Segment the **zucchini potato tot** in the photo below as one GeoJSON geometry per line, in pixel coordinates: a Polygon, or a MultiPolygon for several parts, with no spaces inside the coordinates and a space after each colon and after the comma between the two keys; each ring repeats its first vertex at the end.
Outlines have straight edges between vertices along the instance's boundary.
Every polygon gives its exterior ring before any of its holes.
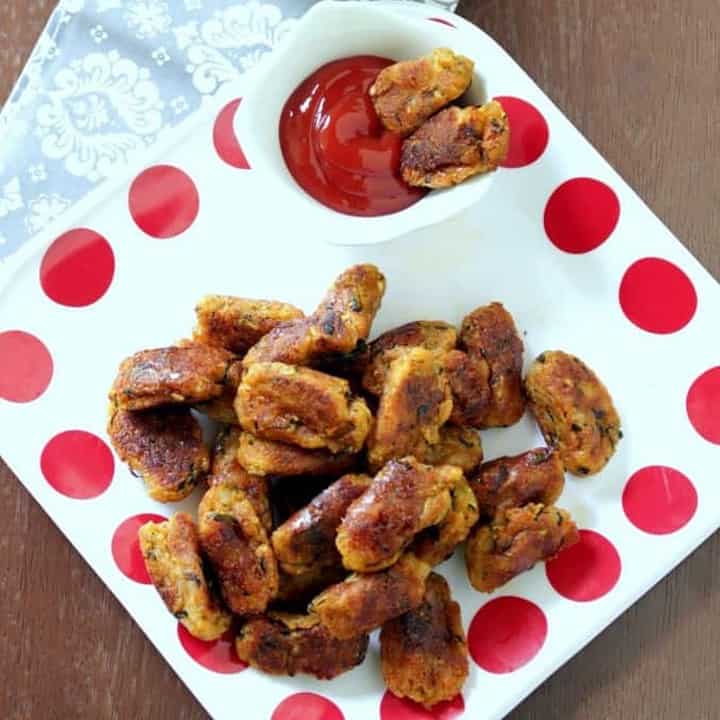
{"type": "Polygon", "coordinates": [[[204,495],[198,508],[198,535],[201,548],[213,568],[225,603],[236,615],[246,615],[264,612],[270,602],[277,594],[279,581],[277,564],[266,532],[247,496],[238,486],[230,483],[219,482],[211,486],[204,495]]]}
{"type": "Polygon", "coordinates": [[[542,354],[533,362],[525,378],[525,387],[529,401],[529,406],[548,444],[555,447],[567,471],[578,476],[594,475],[602,470],[612,456],[621,437],[620,419],[608,390],[596,374],[578,358],[561,351],[549,351],[542,354]]]}
{"type": "Polygon", "coordinates": [[[564,549],[579,541],[579,531],[567,512],[556,507],[539,504],[529,504],[523,507],[507,509],[499,512],[490,525],[479,525],[471,532],[465,547],[468,576],[471,584],[477,591],[489,593],[505,584],[519,574],[531,569],[537,562],[551,559],[564,549]]]}
{"type": "Polygon", "coordinates": [[[406,553],[392,566],[376,573],[351,575],[343,581],[331,586],[315,598],[309,606],[309,612],[318,616],[321,622],[335,638],[349,639],[376,629],[389,620],[417,607],[422,601],[426,580],[431,570],[429,565],[419,560],[411,553],[406,553]]]}
{"type": "Polygon", "coordinates": [[[462,322],[459,345],[471,358],[482,359],[487,363],[489,371],[490,401],[489,407],[480,424],[480,428],[505,427],[515,424],[523,415],[526,403],[522,384],[523,344],[511,315],[500,302],[494,302],[486,306],[479,307],[467,315],[462,322]]]}
{"type": "Polygon", "coordinates": [[[305,575],[321,568],[342,566],[342,561],[335,544],[337,530],[351,503],[364,493],[371,483],[371,478],[366,475],[349,474],[340,478],[318,495],[307,505],[296,512],[272,533],[272,545],[281,568],[285,573],[293,575],[305,575]]]}
{"type": "Polygon", "coordinates": [[[561,495],[564,487],[564,468],[558,452],[551,448],[540,447],[515,456],[504,456],[483,464],[475,475],[470,477],[468,481],[476,497],[481,517],[491,520],[497,512],[512,507],[520,507],[529,503],[540,503],[544,505],[553,505],[561,495]]]}
{"type": "Polygon", "coordinates": [[[387,130],[405,135],[409,134],[419,127],[429,118],[446,105],[461,96],[471,84],[474,65],[473,61],[447,48],[437,48],[427,55],[417,59],[394,63],[382,70],[369,90],[369,95],[380,121],[387,130]]]}
{"type": "Polygon", "coordinates": [[[192,338],[198,343],[223,348],[237,355],[243,355],[266,334],[283,322],[303,318],[304,314],[301,310],[287,303],[281,302],[220,295],[207,295],[201,299],[195,309],[197,321],[192,338]]]}
{"type": "Polygon", "coordinates": [[[170,404],[193,404],[206,402],[221,396],[229,386],[234,390],[239,382],[240,366],[235,356],[223,349],[185,341],[177,346],[140,351],[122,361],[110,392],[110,398],[120,409],[139,410],[170,404]]]}
{"type": "Polygon", "coordinates": [[[314,676],[320,679],[328,680],[350,670],[363,662],[367,650],[369,639],[367,634],[360,634],[355,637],[341,640],[333,637],[321,623],[317,616],[279,612],[271,612],[266,616],[248,619],[242,626],[236,638],[235,645],[238,657],[253,667],[271,675],[293,676],[300,673],[314,676]]]}
{"type": "Polygon", "coordinates": [[[405,139],[402,146],[400,166],[403,179],[408,185],[432,189],[447,188],[463,182],[473,176],[494,171],[507,158],[510,136],[510,127],[506,113],[499,102],[492,101],[482,106],[457,107],[452,106],[442,110],[422,124],[411,136],[405,139]]]}
{"type": "Polygon", "coordinates": [[[454,326],[440,321],[414,321],[392,329],[382,334],[370,343],[368,361],[363,374],[362,381],[363,388],[368,392],[377,396],[382,394],[390,364],[396,354],[389,352],[397,348],[408,347],[419,347],[441,353],[453,349],[457,341],[457,332],[454,326]]]}
{"type": "Polygon", "coordinates": [[[259,476],[288,477],[298,477],[302,476],[317,477],[337,476],[357,465],[358,455],[350,453],[342,453],[334,454],[325,449],[309,450],[293,445],[260,438],[246,432],[241,432],[237,452],[237,459],[241,466],[251,474],[259,476]]]}
{"type": "Polygon", "coordinates": [[[485,420],[491,408],[490,368],[485,358],[478,354],[471,355],[460,350],[452,350],[444,356],[445,367],[453,398],[453,408],[448,422],[458,426],[468,426],[474,428],[485,428],[485,420]]]}
{"type": "Polygon", "coordinates": [[[351,266],[338,276],[311,317],[286,321],[281,323],[258,341],[248,352],[242,363],[247,368],[258,362],[280,362],[300,366],[314,365],[330,354],[353,352],[361,341],[367,340],[372,322],[380,306],[386,287],[385,278],[376,266],[369,264],[351,266]]]}
{"type": "Polygon", "coordinates": [[[310,449],[326,448],[334,453],[359,451],[363,446],[370,428],[372,417],[364,399],[352,397],[348,381],[311,369],[275,362],[271,363],[256,363],[246,370],[236,396],[235,409],[243,429],[257,436],[310,449]]]}
{"type": "Polygon", "coordinates": [[[127,463],[132,473],[143,479],[150,498],[164,503],[180,501],[190,495],[194,489],[206,476],[210,466],[209,453],[202,439],[202,428],[188,407],[168,406],[139,411],[120,409],[111,404],[107,430],[110,440],[120,460],[127,463]]]}
{"type": "Polygon", "coordinates": [[[208,477],[208,486],[220,485],[220,484],[243,491],[250,502],[266,532],[270,533],[272,526],[272,516],[269,499],[269,490],[267,478],[247,472],[240,464],[237,458],[242,432],[238,427],[226,427],[219,432],[216,438],[212,460],[211,471],[208,477]]]}
{"type": "Polygon", "coordinates": [[[385,380],[376,418],[368,440],[368,458],[371,470],[377,470],[390,460],[421,453],[426,444],[437,444],[440,440],[440,429],[450,416],[452,409],[452,398],[441,354],[420,347],[398,348],[388,352],[393,354],[385,380]]]}
{"type": "Polygon", "coordinates": [[[440,702],[450,700],[460,693],[469,673],[468,649],[462,624],[460,606],[452,600],[449,586],[443,577],[432,572],[427,581],[422,603],[416,608],[384,624],[380,634],[381,664],[383,677],[389,690],[398,697],[406,697],[428,709],[440,702]]]}
{"type": "Polygon", "coordinates": [[[388,567],[394,563],[421,530],[444,521],[451,507],[451,490],[463,480],[462,470],[450,465],[435,467],[422,464],[412,457],[389,461],[375,477],[366,491],[350,504],[337,530],[336,545],[341,555],[344,567],[355,572],[374,572],[388,567]]]}
{"type": "Polygon", "coordinates": [[[231,615],[219,606],[211,592],[204,574],[196,526],[188,513],[177,513],[168,520],[160,523],[149,522],[142,526],[138,532],[139,542],[147,570],[153,584],[170,612],[183,624],[190,634],[199,639],[209,641],[217,639],[229,629],[231,624],[231,615]]]}

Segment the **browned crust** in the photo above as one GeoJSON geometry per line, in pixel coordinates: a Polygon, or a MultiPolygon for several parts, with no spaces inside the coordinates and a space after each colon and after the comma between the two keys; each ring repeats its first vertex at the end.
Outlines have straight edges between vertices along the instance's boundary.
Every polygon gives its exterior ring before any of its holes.
{"type": "Polygon", "coordinates": [[[278,591],[278,575],[277,564],[266,533],[245,493],[239,487],[220,482],[209,488],[200,503],[198,510],[198,525],[199,539],[203,552],[210,562],[216,575],[225,604],[236,614],[243,615],[262,613],[278,591]]]}
{"type": "Polygon", "coordinates": [[[462,108],[452,106],[438,112],[403,142],[401,156],[401,171],[403,179],[410,185],[434,189],[450,187],[466,180],[473,176],[494,171],[507,157],[510,132],[508,118],[499,102],[492,101],[480,107],[473,106],[462,108]]]}
{"type": "Polygon", "coordinates": [[[280,613],[272,613],[267,616],[251,619],[244,623],[236,639],[236,649],[238,657],[252,666],[268,674],[293,676],[300,673],[328,680],[350,670],[363,662],[367,650],[369,639],[367,635],[341,640],[334,638],[315,616],[280,613]]]}
{"type": "Polygon", "coordinates": [[[550,448],[540,447],[515,456],[505,456],[483,464],[476,475],[470,478],[469,482],[477,500],[480,512],[484,518],[492,519],[497,511],[512,507],[519,507],[529,503],[554,504],[564,489],[564,477],[563,466],[558,453],[550,448]]]}
{"type": "Polygon", "coordinates": [[[347,453],[333,454],[326,450],[309,450],[283,443],[258,438],[247,432],[241,432],[237,455],[238,463],[249,472],[259,476],[291,477],[300,476],[322,477],[327,476],[336,476],[352,468],[357,462],[357,455],[347,453]]]}
{"type": "Polygon", "coordinates": [[[367,489],[372,479],[366,475],[349,474],[340,478],[317,496],[307,505],[295,513],[272,533],[272,542],[275,553],[282,569],[287,573],[295,575],[306,574],[317,568],[341,565],[341,558],[335,546],[337,529],[351,503],[355,500],[367,489]]]}
{"type": "Polygon", "coordinates": [[[473,61],[446,48],[437,48],[429,54],[418,59],[395,63],[382,70],[369,90],[369,94],[381,123],[390,131],[405,134],[409,134],[440,109],[463,94],[471,84],[474,65],[473,61]]]}
{"type": "Polygon", "coordinates": [[[439,442],[435,444],[426,444],[417,450],[416,456],[419,461],[431,465],[453,465],[460,468],[464,473],[469,473],[475,470],[482,461],[483,457],[483,451],[480,434],[472,428],[459,427],[446,425],[439,429],[439,442]]]}
{"type": "Polygon", "coordinates": [[[294,365],[313,365],[321,362],[326,355],[338,353],[350,353],[357,348],[359,341],[367,339],[374,318],[380,306],[385,290],[385,278],[376,266],[369,264],[351,266],[338,276],[313,314],[308,318],[283,322],[265,336],[249,350],[243,362],[245,367],[261,362],[281,362],[294,365]]]}
{"type": "Polygon", "coordinates": [[[382,674],[387,686],[394,695],[408,698],[428,708],[442,701],[450,700],[460,693],[469,673],[468,650],[461,619],[460,605],[452,600],[449,586],[443,578],[435,573],[431,573],[427,580],[425,593],[421,604],[413,610],[384,624],[380,636],[382,674]]]}
{"type": "Polygon", "coordinates": [[[443,521],[451,506],[450,490],[462,480],[461,469],[451,466],[435,467],[424,465],[410,457],[391,461],[379,472],[365,492],[349,506],[337,532],[336,544],[346,569],[362,572],[377,571],[393,564],[419,531],[443,521]]]}
{"type": "Polygon", "coordinates": [[[374,395],[381,395],[390,362],[394,356],[387,352],[397,347],[421,347],[439,352],[450,350],[455,347],[457,340],[457,332],[454,326],[440,321],[414,321],[392,329],[384,333],[370,343],[368,363],[363,374],[362,381],[363,388],[374,395]]]}
{"type": "Polygon", "coordinates": [[[490,368],[486,360],[480,355],[471,356],[460,350],[452,350],[444,356],[445,367],[453,398],[453,408],[448,422],[456,425],[482,428],[491,406],[490,373],[490,368]]]}
{"type": "Polygon", "coordinates": [[[278,363],[256,363],[247,369],[239,387],[235,403],[235,409],[242,427],[253,435],[310,449],[326,448],[333,452],[358,452],[363,446],[370,426],[371,414],[363,399],[352,397],[348,382],[315,370],[278,363]]]}
{"type": "Polygon", "coordinates": [[[334,637],[345,639],[355,637],[379,627],[389,620],[416,607],[422,602],[426,580],[431,568],[410,553],[406,553],[392,566],[380,572],[369,574],[354,574],[342,582],[332,586],[316,597],[310,605],[310,612],[316,614],[334,637]]]}
{"type": "Polygon", "coordinates": [[[525,382],[530,408],[547,442],[557,447],[558,452],[567,471],[580,476],[592,475],[600,471],[611,458],[622,435],[620,419],[608,390],[593,370],[576,357],[561,351],[549,351],[540,355],[530,367],[525,382]]]}
{"type": "Polygon", "coordinates": [[[199,343],[223,348],[235,354],[242,355],[265,335],[282,322],[304,317],[304,313],[292,305],[283,302],[218,295],[207,295],[201,299],[195,309],[197,322],[193,335],[194,340],[199,343]]]}
{"type": "Polygon", "coordinates": [[[540,504],[529,504],[521,508],[512,508],[500,511],[491,525],[478,525],[471,533],[466,544],[466,564],[470,583],[478,591],[491,592],[508,582],[517,575],[530,569],[539,561],[549,560],[563,550],[579,541],[578,529],[567,512],[552,506],[544,506],[540,504]]]}
{"type": "Polygon", "coordinates": [[[186,498],[206,475],[210,466],[209,452],[203,443],[201,426],[186,407],[165,407],[133,412],[111,406],[107,431],[112,444],[120,459],[128,464],[132,472],[144,480],[149,496],[160,502],[174,502],[186,498]]]}
{"type": "Polygon", "coordinates": [[[514,424],[522,417],[525,407],[525,398],[522,385],[523,344],[511,315],[500,302],[494,302],[488,305],[477,308],[464,318],[460,334],[460,345],[471,358],[481,358],[486,361],[490,372],[489,380],[491,396],[489,409],[482,421],[482,427],[505,427],[514,424]]]}
{"type": "Polygon", "coordinates": [[[420,453],[425,443],[434,444],[440,441],[439,429],[447,420],[452,410],[452,398],[441,355],[424,348],[415,347],[411,348],[397,348],[388,352],[394,355],[389,367],[375,422],[368,441],[369,452],[368,456],[371,469],[377,470],[391,459],[420,453]]]}
{"type": "Polygon", "coordinates": [[[236,386],[238,378],[236,373],[230,374],[235,360],[234,356],[225,350],[192,343],[186,343],[180,346],[143,350],[126,359],[122,362],[110,392],[111,400],[121,409],[138,410],[169,404],[188,404],[201,403],[220,396],[234,378],[236,386]]]}

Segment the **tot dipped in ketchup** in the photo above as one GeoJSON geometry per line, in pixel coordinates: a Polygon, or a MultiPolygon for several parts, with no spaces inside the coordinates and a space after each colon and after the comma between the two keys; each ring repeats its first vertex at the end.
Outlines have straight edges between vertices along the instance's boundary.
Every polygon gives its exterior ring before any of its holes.
{"type": "Polygon", "coordinates": [[[378,216],[400,211],[420,200],[426,193],[425,189],[411,187],[402,180],[400,166],[402,135],[386,130],[379,120],[368,92],[381,70],[393,64],[393,60],[363,55],[338,60],[324,65],[303,81],[287,100],[281,115],[279,128],[281,149],[289,171],[301,187],[316,200],[337,211],[358,216],[378,216]]]}

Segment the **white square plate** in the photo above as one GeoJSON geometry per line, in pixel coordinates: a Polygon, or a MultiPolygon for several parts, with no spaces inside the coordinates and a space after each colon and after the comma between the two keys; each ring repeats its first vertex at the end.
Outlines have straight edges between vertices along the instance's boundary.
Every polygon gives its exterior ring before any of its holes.
{"type": "MultiPolygon", "coordinates": [[[[382,5],[393,12],[445,21],[429,23],[436,45],[472,45],[493,71],[485,73],[487,95],[519,98],[533,106],[547,123],[550,140],[537,161],[499,171],[478,204],[451,220],[372,247],[342,247],[322,242],[323,226],[299,224],[263,196],[262,168],[248,169],[226,134],[234,119],[232,106],[214,123],[224,105],[245,92],[242,82],[230,89],[200,119],[178,129],[138,171],[159,164],[179,167],[191,178],[199,198],[199,212],[186,230],[168,239],[153,238],[136,226],[128,205],[157,203],[178,187],[171,176],[136,189],[132,203],[128,199],[135,176],[121,179],[84,203],[71,216],[16,257],[0,284],[0,454],[116,596],[213,718],[288,718],[286,698],[294,695],[302,717],[355,720],[409,718],[384,697],[375,640],[364,665],[330,683],[304,678],[270,678],[252,670],[218,673],[197,662],[180,642],[176,624],[151,587],[126,577],[114,559],[129,560],[117,528],[129,517],[195,507],[197,496],[174,507],[155,504],[124,465],[111,458],[105,433],[105,396],[120,359],[138,349],[169,344],[190,334],[196,298],[209,292],[284,299],[310,311],[337,272],[356,262],[376,262],[387,276],[388,289],[374,332],[414,319],[458,320],[474,307],[497,298],[506,304],[524,335],[527,362],[546,349],[563,348],[582,357],[607,382],[623,419],[625,436],[614,459],[598,477],[568,480],[559,505],[568,509],[586,532],[581,549],[558,570],[554,585],[540,565],[488,597],[471,590],[459,556],[440,566],[462,608],[466,629],[480,610],[473,632],[474,661],[464,693],[464,716],[476,720],[500,718],[677,564],[720,525],[720,487],[715,476],[720,456],[720,384],[719,287],[507,54],[480,30],[453,15],[419,6],[382,5]],[[46,248],[66,231],[88,227],[108,243],[74,232],[46,248]],[[75,242],[87,248],[85,253],[65,254],[75,242]],[[588,252],[569,252],[595,243],[605,240],[588,252]],[[232,164],[220,159],[217,144],[232,164]]],[[[527,417],[512,429],[482,433],[486,458],[521,452],[542,442],[532,422],[527,417]]],[[[543,121],[520,113],[516,102],[510,111],[515,157],[527,160],[543,148],[543,121]]],[[[222,644],[203,649],[206,662],[225,667],[222,644]]],[[[415,717],[460,717],[460,700],[439,712],[415,717]]],[[[178,219],[177,206],[169,199],[165,218],[178,219]]],[[[193,205],[181,192],[181,216],[193,205]]]]}

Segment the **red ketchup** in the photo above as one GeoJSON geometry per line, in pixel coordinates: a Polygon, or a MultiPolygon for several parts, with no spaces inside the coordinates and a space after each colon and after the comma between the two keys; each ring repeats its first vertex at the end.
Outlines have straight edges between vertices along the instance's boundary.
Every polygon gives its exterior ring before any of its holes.
{"type": "Polygon", "coordinates": [[[303,189],[321,203],[339,212],[360,216],[375,216],[393,213],[408,207],[422,198],[426,191],[408,186],[400,176],[400,156],[402,136],[383,129],[367,92],[378,73],[394,61],[374,56],[354,56],[326,64],[305,79],[291,95],[282,111],[279,128],[280,142],[285,161],[291,174],[303,189]]]}

